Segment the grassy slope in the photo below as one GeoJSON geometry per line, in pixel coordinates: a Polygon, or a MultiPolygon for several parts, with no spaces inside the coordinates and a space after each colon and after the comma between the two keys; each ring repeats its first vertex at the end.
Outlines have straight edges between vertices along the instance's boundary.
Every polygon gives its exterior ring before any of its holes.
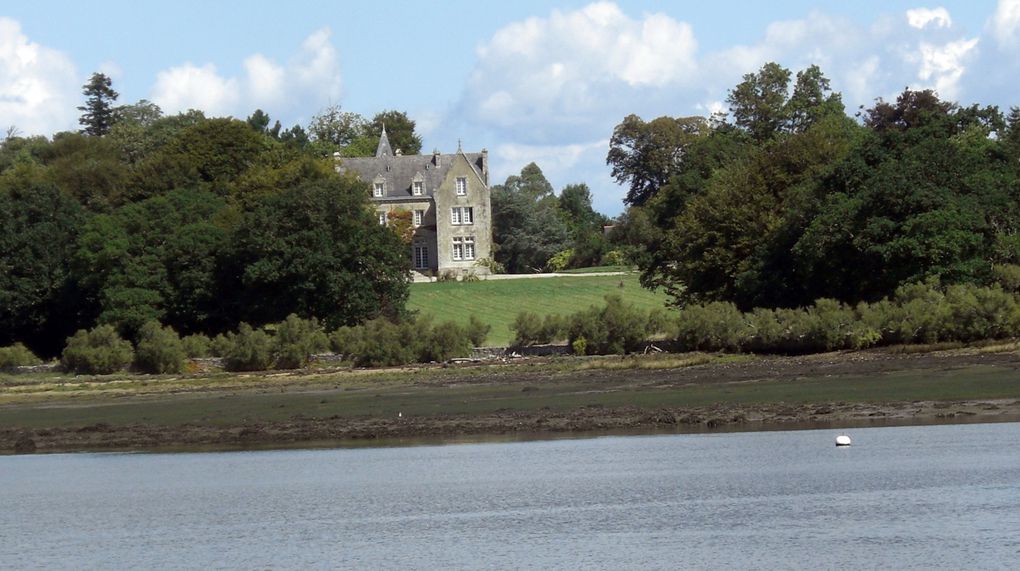
{"type": "Polygon", "coordinates": [[[514,337],[508,328],[518,313],[525,310],[540,314],[570,314],[594,305],[600,305],[607,294],[618,293],[627,301],[643,309],[662,308],[668,298],[661,292],[652,292],[641,287],[636,272],[621,276],[590,276],[497,280],[464,283],[458,282],[424,283],[412,284],[408,308],[433,317],[440,321],[453,321],[465,324],[472,313],[492,327],[486,343],[493,346],[506,346],[514,337]]]}

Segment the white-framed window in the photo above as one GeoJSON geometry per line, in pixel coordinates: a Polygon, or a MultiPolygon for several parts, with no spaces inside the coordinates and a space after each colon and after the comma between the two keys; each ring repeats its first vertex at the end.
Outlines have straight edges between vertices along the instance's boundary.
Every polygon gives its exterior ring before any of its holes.
{"type": "Polygon", "coordinates": [[[452,256],[452,260],[460,260],[464,259],[464,247],[463,238],[459,237],[453,237],[452,256]]]}
{"type": "Polygon", "coordinates": [[[475,245],[473,237],[465,237],[463,241],[464,251],[464,260],[475,260],[475,245]]]}
{"type": "Polygon", "coordinates": [[[413,217],[413,222],[415,227],[419,227],[423,224],[425,211],[423,210],[414,210],[413,217]]]}
{"type": "Polygon", "coordinates": [[[414,246],[414,260],[415,268],[421,269],[428,268],[429,264],[428,251],[428,246],[414,246]]]}
{"type": "Polygon", "coordinates": [[[419,196],[423,195],[424,191],[424,186],[423,181],[412,181],[412,194],[415,196],[419,196]]]}
{"type": "Polygon", "coordinates": [[[456,177],[456,194],[459,196],[463,196],[467,195],[467,177],[456,177]]]}
{"type": "Polygon", "coordinates": [[[380,198],[378,197],[383,197],[384,187],[384,182],[375,182],[373,186],[373,197],[380,198]]]}
{"type": "Polygon", "coordinates": [[[456,225],[464,224],[465,225],[473,224],[473,207],[453,207],[451,210],[451,224],[456,225]]]}
{"type": "Polygon", "coordinates": [[[378,223],[383,226],[387,225],[387,213],[384,211],[379,211],[378,214],[378,223]]]}

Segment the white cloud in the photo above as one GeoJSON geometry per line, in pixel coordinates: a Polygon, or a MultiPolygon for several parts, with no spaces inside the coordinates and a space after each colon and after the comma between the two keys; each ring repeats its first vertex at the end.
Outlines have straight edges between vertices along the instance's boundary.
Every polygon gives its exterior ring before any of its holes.
{"type": "Polygon", "coordinates": [[[533,162],[539,165],[558,194],[567,184],[584,183],[588,184],[593,196],[593,205],[596,210],[614,215],[619,212],[625,190],[613,182],[605,165],[605,158],[609,144],[608,139],[561,145],[533,145],[514,143],[505,143],[496,146],[490,156],[493,158],[491,184],[502,184],[506,177],[516,174],[527,164],[533,162]]]}
{"type": "Polygon", "coordinates": [[[909,26],[918,29],[923,29],[929,26],[933,26],[937,28],[949,28],[953,24],[949,13],[944,7],[939,7],[934,9],[923,8],[911,9],[906,11],[906,15],[909,26]]]}
{"type": "MultiPolygon", "coordinates": [[[[574,11],[554,11],[546,17],[523,20],[503,27],[478,48],[476,63],[458,107],[443,123],[460,121],[504,144],[493,146],[494,173],[513,174],[531,160],[568,182],[586,181],[612,214],[623,191],[610,180],[604,161],[607,144],[597,149],[589,142],[606,138],[625,115],[635,113],[647,119],[662,115],[707,115],[724,108],[726,95],[743,77],[774,60],[794,73],[816,63],[830,80],[851,114],[860,106],[870,107],[878,97],[893,101],[907,84],[913,89],[934,88],[945,100],[979,97],[984,84],[1015,87],[1015,65],[1004,51],[991,60],[981,38],[962,34],[946,8],[938,7],[893,11],[864,22],[832,11],[815,10],[798,19],[772,22],[764,28],[760,40],[699,55],[694,31],[688,24],[661,14],[633,16],[611,2],[599,2],[574,11]],[[981,76],[982,82],[967,81],[981,76]]],[[[1020,0],[1001,1],[987,35],[1020,47],[1020,0]]],[[[999,99],[984,102],[1002,105],[999,99]]]]}
{"type": "Polygon", "coordinates": [[[993,36],[997,41],[1000,47],[1005,49],[1017,47],[1020,42],[1020,37],[1018,37],[1018,30],[1020,30],[1020,0],[1000,0],[997,6],[996,10],[989,23],[989,27],[993,36]]]}
{"type": "Polygon", "coordinates": [[[322,29],[311,34],[303,43],[299,52],[284,64],[280,64],[262,54],[253,54],[243,61],[244,74],[240,77],[226,77],[220,74],[214,64],[208,63],[200,66],[187,63],[159,72],[150,98],[166,112],[173,113],[191,108],[199,109],[211,115],[233,115],[243,118],[259,107],[274,117],[305,111],[309,108],[316,109],[342,96],[342,86],[338,54],[330,39],[330,30],[322,29]]]}
{"type": "Polygon", "coordinates": [[[922,42],[919,47],[921,58],[921,66],[918,72],[918,78],[935,89],[942,99],[953,99],[957,97],[959,89],[959,82],[966,69],[965,61],[970,57],[978,43],[978,38],[967,40],[961,40],[950,42],[940,46],[922,42]]]}
{"type": "Polygon", "coordinates": [[[15,126],[22,134],[49,134],[55,131],[76,129],[77,110],[83,81],[77,75],[75,67],[68,56],[58,51],[33,42],[22,32],[19,22],[9,18],[0,17],[0,123],[0,131],[15,126]]]}
{"type": "Polygon", "coordinates": [[[519,135],[534,143],[548,143],[560,137],[564,129],[590,132],[593,115],[600,127],[604,126],[606,110],[623,101],[632,101],[635,95],[691,83],[696,72],[694,35],[689,25],[661,14],[648,15],[638,20],[627,16],[612,2],[597,2],[573,11],[554,11],[546,18],[532,18],[504,26],[477,49],[477,65],[470,75],[462,103],[463,112],[476,121],[509,130],[528,125],[519,135]]]}
{"type": "Polygon", "coordinates": [[[562,145],[531,145],[512,143],[498,144],[493,155],[497,159],[492,168],[496,181],[501,181],[507,176],[518,173],[524,166],[531,162],[535,162],[540,165],[547,176],[558,177],[566,173],[577,164],[582,157],[593,152],[600,153],[603,160],[609,144],[608,139],[592,142],[562,145]]]}
{"type": "Polygon", "coordinates": [[[168,114],[189,109],[198,109],[212,115],[228,114],[236,109],[240,96],[237,80],[221,77],[212,63],[200,67],[188,63],[158,73],[156,84],[153,90],[152,100],[168,114]]]}

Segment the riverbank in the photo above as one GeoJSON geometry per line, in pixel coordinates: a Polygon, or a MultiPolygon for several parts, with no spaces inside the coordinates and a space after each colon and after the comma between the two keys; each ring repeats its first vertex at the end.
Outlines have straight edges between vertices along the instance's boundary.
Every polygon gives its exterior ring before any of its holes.
{"type": "Polygon", "coordinates": [[[0,453],[102,450],[143,450],[214,449],[350,445],[424,439],[448,440],[466,437],[558,435],[605,432],[693,432],[930,423],[1020,421],[1020,352],[1014,344],[921,353],[876,350],[793,357],[737,356],[696,354],[629,357],[529,359],[505,364],[471,364],[374,371],[329,369],[253,374],[200,373],[171,377],[122,376],[107,378],[8,375],[0,378],[0,453]]]}

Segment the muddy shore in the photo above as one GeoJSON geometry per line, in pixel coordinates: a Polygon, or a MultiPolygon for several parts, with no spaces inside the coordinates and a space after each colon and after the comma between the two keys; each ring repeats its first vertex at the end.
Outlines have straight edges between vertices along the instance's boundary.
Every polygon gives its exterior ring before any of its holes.
{"type": "MultiPolygon", "coordinates": [[[[532,371],[487,365],[469,375],[408,376],[406,388],[463,400],[460,389],[506,389],[526,397],[525,405],[473,411],[406,414],[345,414],[321,415],[300,411],[281,419],[249,416],[232,421],[221,418],[172,424],[145,422],[101,422],[61,426],[21,426],[5,421],[4,413],[26,406],[16,403],[0,406],[0,453],[265,448],[303,446],[335,446],[457,440],[466,437],[536,437],[608,433],[732,431],[943,423],[1020,421],[1020,354],[1013,352],[956,351],[910,355],[873,351],[797,357],[764,357],[735,362],[715,362],[678,368],[648,369],[587,368],[572,370],[551,370],[546,363],[538,363],[532,371]],[[907,400],[862,396],[844,400],[817,400],[799,395],[794,403],[763,396],[754,403],[739,395],[762,384],[783,387],[783,383],[825,382],[839,387],[841,379],[884,378],[897,375],[966,377],[975,371],[992,371],[1005,378],[1005,388],[991,398],[960,398],[907,400]],[[693,406],[678,405],[686,391],[708,388],[733,397],[733,402],[700,403],[693,406]],[[571,393],[614,396],[608,405],[593,397],[591,403],[567,406],[548,395],[558,387],[570,387],[571,393]],[[661,405],[647,399],[649,394],[671,396],[661,405]],[[555,406],[542,406],[544,398],[555,406]]],[[[344,389],[326,389],[314,383],[280,389],[281,395],[313,391],[324,402],[344,389]]],[[[84,406],[76,400],[73,404],[59,400],[47,401],[45,407],[84,406]]],[[[216,392],[203,385],[202,395],[216,396],[216,392]]]]}

